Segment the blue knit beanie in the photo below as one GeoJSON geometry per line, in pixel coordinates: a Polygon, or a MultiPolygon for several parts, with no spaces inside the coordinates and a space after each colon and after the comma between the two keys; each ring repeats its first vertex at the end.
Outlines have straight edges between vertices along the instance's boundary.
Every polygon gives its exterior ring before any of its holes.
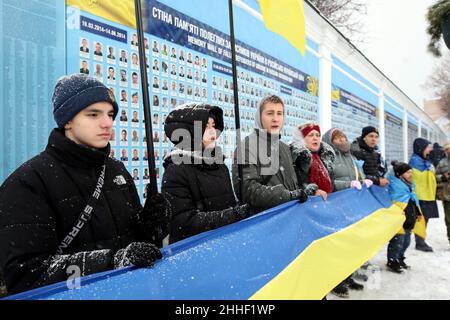
{"type": "Polygon", "coordinates": [[[84,74],[72,74],[74,75],[64,76],[57,81],[52,98],[54,118],[59,128],[61,128],[82,110],[91,105],[98,102],[107,102],[111,103],[114,109],[114,120],[118,112],[118,106],[116,100],[112,91],[105,86],[102,82],[84,74]]]}

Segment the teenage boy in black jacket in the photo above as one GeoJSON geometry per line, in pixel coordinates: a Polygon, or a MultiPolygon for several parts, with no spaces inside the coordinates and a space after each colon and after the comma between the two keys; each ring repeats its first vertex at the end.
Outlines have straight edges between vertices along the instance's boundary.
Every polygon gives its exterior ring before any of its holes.
{"type": "Polygon", "coordinates": [[[140,267],[151,266],[156,259],[161,258],[161,254],[155,243],[160,242],[167,232],[166,224],[170,218],[170,207],[162,196],[158,194],[148,199],[142,208],[133,180],[121,162],[108,157],[110,150],[109,141],[118,106],[112,92],[98,80],[81,74],[62,77],[57,83],[53,96],[53,114],[58,127],[51,132],[48,144],[44,151],[18,168],[0,187],[0,267],[9,293],[15,293],[65,280],[70,276],[66,270],[77,267],[81,276],[112,269],[134,265],[140,267]]]}

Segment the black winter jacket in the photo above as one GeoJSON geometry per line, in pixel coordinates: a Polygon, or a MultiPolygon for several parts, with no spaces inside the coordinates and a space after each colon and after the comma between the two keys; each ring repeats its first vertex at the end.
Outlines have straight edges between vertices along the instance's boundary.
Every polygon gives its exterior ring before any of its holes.
{"type": "Polygon", "coordinates": [[[407,207],[404,210],[406,220],[405,221],[402,228],[410,230],[414,228],[415,223],[418,216],[422,215],[414,200],[411,199],[408,203],[407,207]]]}
{"type": "Polygon", "coordinates": [[[121,162],[109,158],[109,145],[100,151],[78,145],[64,136],[63,132],[56,129],[51,133],[46,150],[22,165],[9,177],[0,188],[0,264],[9,293],[16,293],[67,279],[66,268],[75,264],[80,268],[81,276],[112,269],[114,252],[135,241],[150,241],[153,236],[140,229],[139,214],[142,209],[132,178],[121,162]],[[62,255],[57,255],[56,251],[62,240],[71,230],[92,194],[97,183],[101,167],[106,162],[105,182],[91,219],[82,229],[62,255]]]}
{"type": "Polygon", "coordinates": [[[374,184],[379,185],[380,181],[380,178],[384,176],[387,170],[381,160],[381,156],[379,152],[377,152],[376,148],[370,148],[360,136],[351,144],[351,152],[355,157],[356,159],[364,161],[363,168],[366,179],[372,180],[374,184]]]}
{"type": "Polygon", "coordinates": [[[194,121],[200,121],[202,126],[200,133],[204,133],[209,116],[214,116],[216,127],[219,131],[223,130],[223,119],[222,110],[218,107],[201,104],[190,104],[174,109],[167,118],[164,129],[168,137],[175,145],[183,145],[187,149],[181,150],[176,147],[164,158],[164,169],[162,192],[171,203],[172,207],[172,219],[170,225],[170,233],[169,242],[173,243],[188,237],[238,221],[244,218],[248,215],[246,207],[238,207],[233,190],[228,169],[224,163],[224,157],[219,147],[215,148],[217,153],[209,155],[201,150],[201,139],[194,139],[194,121]],[[185,134],[191,134],[191,146],[182,140],[190,137],[172,135],[179,129],[186,129],[185,134]],[[198,140],[198,144],[192,143],[198,140]]]}
{"type": "Polygon", "coordinates": [[[165,171],[164,173],[162,191],[172,205],[172,219],[170,225],[170,235],[169,239],[170,243],[176,242],[193,235],[220,227],[240,220],[246,217],[247,213],[245,210],[241,211],[237,203],[233,190],[228,169],[225,164],[209,164],[205,163],[204,158],[192,152],[188,152],[175,149],[166,157],[164,163],[165,171]],[[178,156],[182,153],[189,153],[189,157],[200,159],[200,164],[176,164],[172,162],[172,157],[178,156]]]}

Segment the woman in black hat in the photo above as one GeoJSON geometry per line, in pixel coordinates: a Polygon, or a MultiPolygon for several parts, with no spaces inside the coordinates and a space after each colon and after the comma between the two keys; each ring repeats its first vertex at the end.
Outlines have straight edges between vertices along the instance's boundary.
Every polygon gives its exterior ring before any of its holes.
{"type": "Polygon", "coordinates": [[[166,134],[175,146],[169,154],[164,159],[165,172],[164,173],[162,190],[172,205],[172,216],[169,241],[172,243],[208,230],[214,229],[243,219],[248,216],[247,206],[239,206],[233,191],[228,169],[224,162],[225,157],[216,142],[224,127],[222,108],[205,104],[186,104],[173,110],[166,119],[164,129],[166,134]]]}

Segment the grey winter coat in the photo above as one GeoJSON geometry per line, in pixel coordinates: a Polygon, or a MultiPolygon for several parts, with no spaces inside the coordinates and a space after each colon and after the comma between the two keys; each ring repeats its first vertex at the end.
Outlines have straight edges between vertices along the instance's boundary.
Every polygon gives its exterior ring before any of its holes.
{"type": "Polygon", "coordinates": [[[355,159],[350,150],[344,153],[339,151],[332,143],[331,138],[331,134],[334,129],[330,129],[323,135],[322,140],[330,145],[333,149],[336,157],[333,163],[334,182],[335,190],[338,191],[350,188],[351,184],[351,181],[356,180],[362,181],[357,167],[355,163],[355,159]]]}
{"type": "MultiPolygon", "coordinates": [[[[260,110],[256,110],[255,125],[255,131],[244,139],[243,144],[241,144],[241,163],[243,163],[243,196],[242,203],[247,203],[251,208],[251,213],[256,213],[278,205],[298,198],[301,192],[299,188],[291,156],[288,145],[279,140],[279,136],[275,136],[267,133],[262,127],[260,119],[260,110]]],[[[240,197],[240,187],[237,160],[237,152],[235,152],[233,168],[232,169],[233,183],[236,194],[240,197]]]]}

